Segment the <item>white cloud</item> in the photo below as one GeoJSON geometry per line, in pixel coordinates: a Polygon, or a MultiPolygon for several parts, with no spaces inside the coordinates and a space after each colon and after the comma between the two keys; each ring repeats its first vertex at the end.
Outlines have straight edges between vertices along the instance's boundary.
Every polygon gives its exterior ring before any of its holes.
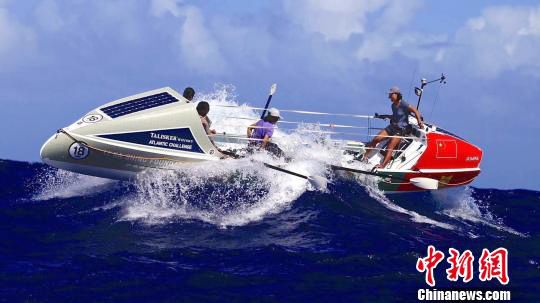
{"type": "Polygon", "coordinates": [[[481,31],[485,27],[486,23],[484,19],[485,18],[471,18],[467,23],[467,27],[474,31],[481,31]]]}
{"type": "Polygon", "coordinates": [[[306,31],[320,33],[328,41],[347,41],[352,35],[357,34],[361,36],[361,42],[354,55],[360,60],[377,61],[387,60],[396,53],[400,53],[406,56],[415,58],[428,56],[433,60],[440,59],[442,55],[441,48],[424,47],[428,44],[443,44],[447,42],[447,35],[438,35],[407,32],[406,28],[422,4],[422,0],[401,1],[397,0],[347,0],[339,1],[309,0],[285,0],[285,9],[295,23],[299,23],[306,31]],[[367,20],[371,16],[377,18],[367,20]]]}
{"type": "Polygon", "coordinates": [[[433,45],[442,44],[447,43],[448,37],[443,34],[431,34],[406,31],[407,26],[411,21],[422,4],[420,0],[412,1],[390,1],[384,8],[380,17],[375,23],[373,30],[366,32],[361,43],[356,52],[356,56],[359,60],[378,61],[386,60],[398,53],[411,58],[424,59],[428,58],[434,61],[441,58],[442,54],[440,48],[434,48],[433,45]]]}
{"type": "Polygon", "coordinates": [[[181,12],[180,5],[182,2],[182,0],[152,0],[151,5],[151,13],[155,16],[160,17],[167,13],[171,13],[173,16],[177,17],[181,16],[181,12]]]}
{"type": "Polygon", "coordinates": [[[444,47],[448,42],[448,37],[443,34],[429,34],[413,32],[392,32],[386,33],[374,32],[366,36],[361,45],[356,52],[356,57],[361,60],[366,60],[374,62],[390,59],[394,55],[398,53],[406,57],[422,60],[439,61],[443,59],[444,53],[444,47]]]}
{"type": "MultiPolygon", "coordinates": [[[[92,1],[90,8],[94,13],[93,17],[86,19],[91,22],[91,28],[104,37],[113,34],[128,43],[144,43],[144,34],[148,25],[139,16],[139,5],[134,1],[110,0],[105,1],[92,1]]],[[[81,18],[80,14],[78,17],[81,18]]]]}
{"type": "Polygon", "coordinates": [[[529,15],[528,22],[529,23],[527,27],[519,30],[517,34],[524,35],[540,35],[540,7],[537,7],[537,8],[531,11],[529,15]]]}
{"type": "Polygon", "coordinates": [[[83,40],[91,34],[107,39],[112,36],[115,36],[115,40],[122,39],[123,42],[133,43],[142,41],[143,30],[148,26],[141,20],[138,8],[139,4],[133,1],[110,0],[104,1],[80,1],[64,2],[56,0],[40,0],[35,6],[33,11],[35,18],[28,23],[37,30],[43,40],[46,40],[51,33],[56,37],[60,38],[72,35],[69,41],[79,40],[83,40]]]}
{"type": "Polygon", "coordinates": [[[197,7],[189,5],[182,5],[182,1],[178,0],[153,0],[151,6],[151,13],[157,17],[162,17],[169,13],[175,17],[183,19],[183,23],[180,27],[177,36],[178,41],[183,59],[183,63],[195,71],[210,74],[220,74],[226,69],[226,63],[220,51],[218,43],[206,26],[204,16],[197,7]]]}
{"type": "Polygon", "coordinates": [[[359,60],[380,61],[388,59],[397,52],[410,57],[429,56],[434,60],[441,56],[440,49],[427,49],[423,47],[426,43],[446,43],[446,35],[429,35],[411,32],[405,30],[423,2],[422,0],[411,0],[407,1],[393,0],[348,0],[336,1],[314,0],[285,0],[285,10],[294,22],[298,23],[308,32],[320,33],[328,41],[347,41],[354,34],[361,36],[361,42],[358,46],[355,55],[359,60]]]}
{"type": "Polygon", "coordinates": [[[235,64],[235,70],[239,69],[256,71],[262,66],[268,67],[276,56],[275,52],[271,52],[272,47],[283,42],[283,40],[277,41],[276,37],[271,34],[266,27],[252,24],[245,24],[232,18],[217,17],[212,20],[211,27],[215,37],[219,42],[221,47],[220,50],[229,60],[228,62],[243,62],[240,64],[235,64]]]}
{"type": "Polygon", "coordinates": [[[438,50],[435,55],[434,61],[437,62],[441,62],[444,58],[446,51],[446,49],[442,48],[438,50]]]}
{"type": "Polygon", "coordinates": [[[376,25],[376,31],[385,32],[393,32],[400,31],[409,24],[420,8],[424,2],[421,0],[410,0],[406,1],[396,0],[392,0],[385,6],[383,11],[381,17],[377,19],[376,25]]]}
{"type": "Polygon", "coordinates": [[[467,68],[469,72],[477,76],[488,78],[495,77],[505,71],[521,68],[532,70],[540,67],[540,60],[538,55],[540,47],[540,6],[534,7],[519,7],[499,6],[485,9],[481,16],[468,20],[464,26],[456,33],[455,44],[460,46],[448,50],[447,56],[451,62],[468,62],[462,65],[467,68]]]}
{"type": "Polygon", "coordinates": [[[28,50],[29,47],[33,45],[34,40],[34,35],[32,30],[22,25],[10,16],[8,9],[0,7],[0,56],[6,55],[16,50],[22,50],[18,53],[28,50]]]}
{"type": "Polygon", "coordinates": [[[35,15],[38,22],[44,29],[51,31],[56,31],[64,26],[64,20],[60,15],[57,3],[53,0],[44,0],[38,4],[35,10],[35,15]]]}
{"type": "Polygon", "coordinates": [[[481,15],[470,19],[450,37],[445,34],[430,34],[407,31],[407,25],[414,15],[421,2],[396,2],[390,2],[382,9],[382,15],[370,31],[363,34],[362,41],[356,52],[357,58],[361,60],[376,61],[388,60],[396,54],[420,60],[423,65],[444,65],[449,71],[458,66],[461,70],[477,77],[490,78],[496,77],[504,72],[520,69],[534,75],[539,75],[540,59],[537,52],[540,48],[540,6],[532,7],[523,7],[499,6],[486,8],[481,15]],[[385,22],[388,20],[396,20],[393,22],[385,22]]]}
{"type": "Polygon", "coordinates": [[[185,20],[180,33],[180,43],[186,63],[199,70],[202,70],[208,73],[215,74],[221,73],[225,67],[225,62],[219,50],[217,43],[212,36],[210,32],[206,29],[203,16],[197,8],[190,6],[185,8],[185,20]]]}
{"type": "Polygon", "coordinates": [[[378,10],[389,2],[389,0],[344,0],[338,1],[316,0],[285,0],[285,9],[288,15],[290,15],[293,21],[301,25],[306,31],[318,33],[322,34],[326,40],[347,41],[352,34],[360,34],[365,33],[368,14],[378,10]]]}

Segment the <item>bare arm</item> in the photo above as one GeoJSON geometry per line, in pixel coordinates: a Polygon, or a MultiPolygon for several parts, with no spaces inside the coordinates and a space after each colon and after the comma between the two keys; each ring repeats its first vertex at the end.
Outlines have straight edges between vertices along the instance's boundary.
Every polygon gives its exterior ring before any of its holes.
{"type": "Polygon", "coordinates": [[[409,105],[409,110],[413,112],[415,115],[418,122],[418,126],[422,129],[424,128],[424,124],[423,124],[420,112],[415,108],[414,107],[409,105]]]}
{"type": "Polygon", "coordinates": [[[270,140],[272,138],[267,135],[265,135],[265,136],[262,143],[261,147],[262,149],[266,148],[266,146],[270,140]]]}
{"type": "Polygon", "coordinates": [[[251,138],[252,132],[254,128],[255,126],[256,128],[256,123],[251,124],[253,125],[248,126],[247,131],[247,137],[250,138],[251,138]]]}
{"type": "Polygon", "coordinates": [[[393,116],[392,115],[388,115],[384,114],[383,115],[376,113],[375,112],[374,118],[385,119],[389,119],[393,116]]]}
{"type": "Polygon", "coordinates": [[[208,116],[205,117],[208,125],[209,133],[215,135],[217,133],[215,129],[210,129],[210,128],[212,124],[212,122],[208,116]]]}

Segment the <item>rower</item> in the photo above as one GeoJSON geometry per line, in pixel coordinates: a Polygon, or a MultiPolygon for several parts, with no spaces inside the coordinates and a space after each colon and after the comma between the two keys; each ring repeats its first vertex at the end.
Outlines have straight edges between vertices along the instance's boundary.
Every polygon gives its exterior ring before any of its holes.
{"type": "Polygon", "coordinates": [[[195,90],[191,87],[186,87],[183,93],[183,97],[187,100],[189,104],[193,99],[195,94],[195,90]]]}
{"type": "MultiPolygon", "coordinates": [[[[204,101],[200,101],[197,105],[196,109],[200,117],[203,128],[204,128],[207,135],[213,135],[217,133],[214,129],[210,129],[211,125],[211,123],[207,116],[208,113],[210,109],[209,103],[204,101]]],[[[212,138],[209,139],[213,142],[212,138]]]]}
{"type": "Polygon", "coordinates": [[[260,149],[264,149],[277,156],[277,157],[281,157],[283,155],[283,151],[279,148],[277,144],[270,142],[274,131],[275,125],[279,120],[281,118],[279,110],[275,108],[270,108],[266,116],[262,119],[252,125],[248,126],[247,131],[247,137],[254,140],[251,140],[248,147],[252,148],[256,147],[260,149]]]}
{"type": "MultiPolygon", "coordinates": [[[[186,87],[183,93],[183,97],[190,103],[193,101],[195,94],[195,90],[191,87],[186,87]]],[[[206,120],[205,124],[209,125],[207,126],[209,127],[211,126],[212,122],[208,116],[206,115],[204,115],[206,120]]],[[[203,106],[208,106],[208,112],[209,110],[209,104],[206,102],[203,103],[207,103],[203,106]]],[[[215,130],[214,133],[212,134],[215,134],[215,130]]]]}
{"type": "Polygon", "coordinates": [[[407,103],[403,98],[399,88],[395,86],[390,89],[388,94],[389,98],[392,103],[392,115],[380,115],[376,114],[375,117],[385,119],[390,117],[391,123],[375,137],[370,143],[366,145],[367,150],[363,158],[367,162],[373,149],[377,146],[377,144],[386,139],[389,139],[386,149],[386,153],[382,162],[373,168],[385,168],[391,158],[393,150],[400,141],[403,136],[409,135],[412,131],[412,127],[409,123],[408,117],[412,111],[414,113],[418,122],[418,126],[423,129],[423,123],[419,111],[415,108],[407,103]]]}

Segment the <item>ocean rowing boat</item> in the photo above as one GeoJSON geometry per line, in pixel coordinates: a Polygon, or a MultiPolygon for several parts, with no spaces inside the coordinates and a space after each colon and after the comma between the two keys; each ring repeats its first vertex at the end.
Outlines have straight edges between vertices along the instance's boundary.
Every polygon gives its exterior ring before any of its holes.
{"type": "MultiPolygon", "coordinates": [[[[170,87],[166,87],[119,99],[94,109],[69,126],[59,130],[45,142],[40,152],[43,162],[57,168],[87,175],[123,180],[132,179],[148,168],[171,168],[186,163],[205,161],[218,161],[234,150],[242,150],[251,139],[239,134],[218,133],[210,138],[205,132],[195,106],[170,87]]],[[[413,128],[412,134],[401,138],[401,142],[393,152],[392,159],[386,166],[375,171],[359,169],[350,164],[367,150],[366,143],[358,140],[334,140],[335,145],[340,147],[342,151],[336,164],[328,164],[335,171],[377,176],[379,189],[389,192],[404,192],[424,190],[431,190],[468,184],[479,175],[482,150],[462,138],[430,123],[424,123],[426,128],[420,129],[415,118],[409,116],[409,121],[413,128]]],[[[281,110],[282,112],[314,116],[346,117],[352,119],[361,119],[367,121],[367,126],[348,125],[329,123],[313,123],[319,128],[305,131],[317,132],[330,136],[342,134],[355,134],[336,131],[343,129],[366,129],[370,138],[374,116],[288,110],[281,110]]],[[[386,151],[383,144],[364,166],[371,167],[381,162],[386,151]]],[[[312,180],[312,178],[268,164],[268,167],[312,180]]],[[[253,120],[253,117],[228,117],[230,121],[253,120]]],[[[280,121],[280,124],[300,124],[294,121],[280,121]]],[[[240,107],[236,105],[212,105],[228,108],[240,107]]],[[[255,111],[267,109],[241,106],[255,111]]],[[[236,122],[244,130],[248,123],[236,122]]],[[[417,91],[417,95],[421,98],[421,91],[417,91]]]]}

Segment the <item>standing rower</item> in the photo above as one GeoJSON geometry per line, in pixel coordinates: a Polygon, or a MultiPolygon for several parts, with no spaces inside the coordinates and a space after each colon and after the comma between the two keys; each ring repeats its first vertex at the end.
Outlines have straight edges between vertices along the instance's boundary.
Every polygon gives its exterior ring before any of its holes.
{"type": "Polygon", "coordinates": [[[409,135],[412,131],[412,127],[409,123],[409,116],[412,111],[415,114],[418,124],[421,129],[424,127],[420,113],[417,109],[407,103],[403,98],[399,88],[395,86],[389,90],[388,96],[392,104],[392,115],[376,115],[377,118],[390,118],[390,124],[383,130],[366,146],[367,150],[362,159],[368,160],[372,151],[377,145],[377,144],[386,139],[389,139],[386,149],[386,153],[382,163],[376,165],[375,168],[383,168],[387,165],[391,158],[393,150],[400,141],[401,137],[409,135]]]}

